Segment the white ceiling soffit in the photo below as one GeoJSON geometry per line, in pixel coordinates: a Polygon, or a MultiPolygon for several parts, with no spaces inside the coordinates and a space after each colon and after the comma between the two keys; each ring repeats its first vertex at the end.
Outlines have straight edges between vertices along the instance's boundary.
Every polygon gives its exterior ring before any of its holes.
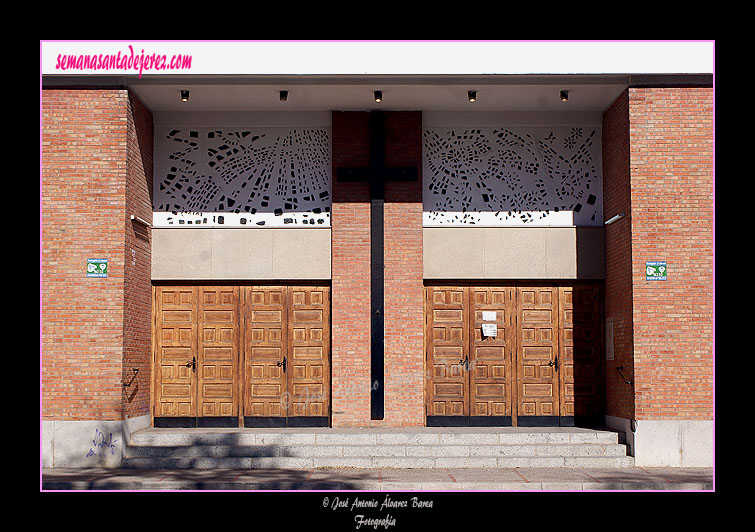
{"type": "Polygon", "coordinates": [[[369,84],[301,84],[283,82],[273,85],[240,84],[218,85],[200,85],[189,83],[178,85],[135,85],[130,87],[152,111],[228,111],[233,110],[256,111],[286,111],[365,110],[394,109],[483,111],[488,110],[513,111],[601,111],[610,105],[625,87],[626,83],[581,84],[565,81],[558,84],[504,84],[486,84],[480,80],[470,79],[464,84],[394,84],[387,80],[377,80],[369,84]],[[180,90],[190,90],[189,102],[181,102],[180,90]],[[569,102],[560,101],[560,90],[569,90],[569,102]],[[382,91],[383,100],[379,103],[374,101],[373,90],[382,91]],[[468,90],[475,90],[477,98],[473,104],[468,101],[468,90]],[[281,89],[288,92],[286,101],[281,101],[279,95],[281,89]]]}

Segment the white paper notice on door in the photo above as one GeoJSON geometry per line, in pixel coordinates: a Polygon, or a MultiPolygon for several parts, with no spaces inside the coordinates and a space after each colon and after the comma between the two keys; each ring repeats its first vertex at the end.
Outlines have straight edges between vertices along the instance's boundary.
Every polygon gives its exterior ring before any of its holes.
{"type": "Polygon", "coordinates": [[[494,311],[483,311],[482,314],[482,320],[485,321],[496,321],[496,312],[494,311]]]}
{"type": "Polygon", "coordinates": [[[497,333],[497,325],[493,323],[493,324],[484,323],[483,325],[482,323],[482,332],[483,336],[490,337],[496,337],[497,333]]]}

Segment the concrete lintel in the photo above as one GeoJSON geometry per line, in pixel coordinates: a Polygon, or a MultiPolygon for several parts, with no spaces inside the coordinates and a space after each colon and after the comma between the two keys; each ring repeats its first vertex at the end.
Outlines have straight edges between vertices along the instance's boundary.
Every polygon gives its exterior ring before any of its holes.
{"type": "Polygon", "coordinates": [[[266,280],[328,280],[331,276],[330,228],[296,229],[217,229],[207,228],[195,229],[152,229],[152,280],[238,280],[243,279],[266,280]]]}
{"type": "Polygon", "coordinates": [[[600,227],[530,227],[526,228],[510,227],[424,227],[423,253],[424,275],[426,279],[602,279],[605,275],[605,264],[604,229],[600,227]]]}

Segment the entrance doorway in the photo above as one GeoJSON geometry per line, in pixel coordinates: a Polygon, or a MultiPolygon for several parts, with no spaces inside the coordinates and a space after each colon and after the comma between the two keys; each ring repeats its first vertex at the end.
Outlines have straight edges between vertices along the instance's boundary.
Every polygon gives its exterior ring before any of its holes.
{"type": "Polygon", "coordinates": [[[246,323],[244,341],[244,425],[249,427],[258,426],[328,426],[330,381],[329,354],[330,331],[329,286],[252,286],[246,288],[246,323]]]}
{"type": "Polygon", "coordinates": [[[428,426],[566,426],[595,423],[602,407],[601,349],[602,345],[601,291],[598,283],[575,283],[511,283],[496,285],[463,284],[426,286],[426,409],[428,426]]]}
{"type": "Polygon", "coordinates": [[[204,285],[154,285],[154,359],[153,414],[155,426],[327,426],[329,422],[330,400],[330,287],[316,285],[234,285],[226,286],[204,285]]]}
{"type": "Polygon", "coordinates": [[[511,388],[513,336],[513,287],[432,286],[426,288],[426,331],[427,375],[426,398],[428,426],[481,425],[488,424],[506,426],[512,424],[512,397],[511,388]],[[489,326],[483,331],[483,317],[489,326]]]}

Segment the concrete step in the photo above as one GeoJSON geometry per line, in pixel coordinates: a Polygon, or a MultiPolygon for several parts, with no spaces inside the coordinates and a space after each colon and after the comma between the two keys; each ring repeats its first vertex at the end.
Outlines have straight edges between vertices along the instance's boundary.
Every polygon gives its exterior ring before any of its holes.
{"type": "Polygon", "coordinates": [[[509,427],[468,429],[470,428],[443,428],[389,429],[380,430],[370,429],[325,429],[321,428],[277,429],[184,429],[149,428],[131,434],[130,444],[135,445],[332,445],[370,445],[411,444],[424,445],[455,444],[462,445],[485,444],[529,444],[546,443],[571,444],[592,443],[615,444],[619,442],[619,433],[607,430],[572,428],[525,428],[509,427]]]}
{"type": "Polygon", "coordinates": [[[156,458],[178,456],[189,458],[272,457],[295,457],[300,458],[323,457],[366,458],[375,457],[468,457],[495,458],[518,457],[567,456],[597,456],[604,457],[627,456],[624,445],[588,444],[568,444],[506,445],[502,444],[480,445],[418,445],[384,444],[375,446],[363,445],[301,445],[297,446],[285,445],[277,446],[255,445],[234,446],[204,445],[156,446],[127,446],[126,451],[127,458],[156,458]]]}
{"type": "Polygon", "coordinates": [[[459,468],[469,469],[486,468],[518,468],[522,467],[539,468],[567,467],[588,468],[627,468],[635,466],[632,457],[553,457],[511,457],[502,459],[490,458],[441,457],[435,458],[358,458],[354,457],[346,458],[331,457],[309,458],[275,457],[243,458],[181,458],[177,457],[159,458],[128,458],[123,461],[122,469],[288,469],[292,470],[332,468],[379,469],[414,469],[459,468]]]}
{"type": "Polygon", "coordinates": [[[389,430],[281,429],[277,431],[266,429],[149,429],[132,434],[130,443],[124,450],[123,468],[140,469],[247,469],[398,468],[402,469],[536,467],[618,468],[634,466],[634,459],[626,455],[626,446],[618,442],[618,436],[616,432],[581,429],[525,429],[505,428],[483,429],[433,429],[389,430]]]}

